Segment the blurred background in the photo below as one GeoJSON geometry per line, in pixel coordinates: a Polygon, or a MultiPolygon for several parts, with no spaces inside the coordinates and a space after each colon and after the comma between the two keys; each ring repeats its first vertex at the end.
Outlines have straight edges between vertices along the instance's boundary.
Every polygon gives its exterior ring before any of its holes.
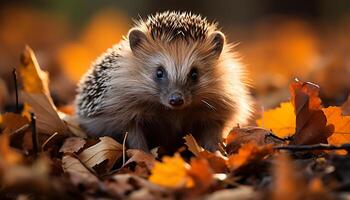
{"type": "Polygon", "coordinates": [[[0,2],[0,112],[12,110],[15,101],[13,80],[11,73],[13,69],[19,65],[19,56],[25,44],[30,45],[34,50],[42,68],[50,72],[50,86],[55,103],[59,106],[71,103],[74,99],[76,83],[87,69],[92,61],[105,50],[121,40],[133,23],[132,19],[144,18],[149,14],[160,11],[171,10],[189,11],[201,14],[209,19],[218,21],[229,41],[239,45],[235,48],[240,54],[243,63],[248,67],[253,86],[252,91],[261,105],[268,109],[289,98],[288,85],[296,76],[299,80],[315,82],[321,86],[321,97],[326,105],[338,105],[345,101],[350,91],[350,1],[342,0],[310,0],[306,1],[254,0],[237,1],[211,0],[192,1],[178,0],[141,0],[127,1],[105,0],[94,1],[88,0],[45,0],[27,1],[9,0],[0,2]]]}

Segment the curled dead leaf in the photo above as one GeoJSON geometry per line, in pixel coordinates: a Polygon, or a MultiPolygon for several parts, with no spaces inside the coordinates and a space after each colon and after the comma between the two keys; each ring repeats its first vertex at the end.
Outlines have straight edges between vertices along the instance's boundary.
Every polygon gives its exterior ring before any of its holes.
{"type": "Polygon", "coordinates": [[[242,145],[242,144],[249,143],[254,143],[258,145],[258,146],[262,146],[268,144],[282,144],[283,142],[282,140],[276,139],[273,134],[268,130],[258,127],[244,127],[242,128],[238,127],[234,127],[230,132],[227,138],[226,139],[226,151],[229,155],[230,154],[237,152],[242,145]]]}
{"type": "Polygon", "coordinates": [[[100,137],[99,139],[100,141],[96,144],[82,151],[79,155],[79,159],[88,167],[92,170],[94,169],[92,168],[104,162],[106,163],[106,164],[104,168],[106,172],[110,171],[113,166],[118,159],[121,158],[123,149],[122,145],[110,137],[104,136],[106,137],[100,137]]]}
{"type": "Polygon", "coordinates": [[[200,146],[192,135],[193,134],[189,134],[183,137],[185,141],[185,145],[187,146],[189,151],[190,151],[196,156],[198,156],[199,153],[205,150],[200,146]]]}
{"type": "MultiPolygon", "coordinates": [[[[25,103],[29,104],[31,110],[35,113],[37,120],[37,128],[40,133],[51,135],[57,132],[60,134],[65,135],[69,132],[66,126],[60,118],[57,112],[57,110],[50,95],[48,87],[48,73],[41,70],[33,51],[27,45],[22,55],[21,60],[20,74],[23,82],[24,89],[21,94],[22,98],[25,103]]],[[[26,112],[25,115],[29,115],[26,112]]]]}
{"type": "Polygon", "coordinates": [[[66,153],[74,153],[78,152],[81,148],[83,148],[87,141],[82,138],[78,137],[70,137],[66,139],[65,140],[59,151],[59,152],[66,153]]]}

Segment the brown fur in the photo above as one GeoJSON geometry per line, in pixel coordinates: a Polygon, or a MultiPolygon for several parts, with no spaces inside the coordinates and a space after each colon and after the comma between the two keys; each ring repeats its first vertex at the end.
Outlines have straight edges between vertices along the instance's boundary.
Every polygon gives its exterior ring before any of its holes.
{"type": "Polygon", "coordinates": [[[135,27],[146,35],[133,51],[127,37],[97,60],[90,70],[81,81],[76,102],[79,122],[90,134],[95,136],[110,135],[120,139],[128,131],[127,142],[130,148],[137,148],[145,150],[156,146],[177,147],[184,135],[190,133],[194,136],[203,147],[211,151],[217,150],[221,138],[236,124],[245,124],[250,116],[251,99],[247,88],[244,67],[237,61],[230,45],[225,41],[219,55],[215,54],[214,36],[218,32],[215,25],[207,23],[206,32],[206,37],[200,39],[192,38],[174,38],[165,32],[156,38],[142,21],[135,27]],[[168,95],[174,91],[180,91],[184,94],[185,103],[179,110],[168,106],[168,95]],[[154,79],[154,73],[161,64],[167,73],[167,84],[162,86],[154,79]],[[199,74],[198,82],[194,83],[190,82],[188,74],[194,65],[198,70],[199,74]],[[95,89],[92,85],[103,80],[103,90],[94,93],[95,89]],[[94,104],[93,108],[85,105],[94,104]],[[96,96],[101,98],[96,102],[96,96]],[[90,96],[91,93],[98,94],[90,96]]]}

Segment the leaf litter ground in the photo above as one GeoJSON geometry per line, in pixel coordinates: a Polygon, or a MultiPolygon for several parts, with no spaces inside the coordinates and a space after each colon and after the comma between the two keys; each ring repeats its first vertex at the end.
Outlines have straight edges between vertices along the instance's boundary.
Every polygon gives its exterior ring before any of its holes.
{"type": "Polygon", "coordinates": [[[314,84],[297,80],[293,81],[290,86],[291,101],[282,103],[277,109],[265,111],[257,122],[258,126],[244,127],[234,127],[221,146],[223,150],[214,153],[206,151],[200,147],[190,133],[184,139],[184,145],[173,155],[163,155],[161,146],[148,153],[135,149],[126,149],[125,144],[121,144],[109,137],[89,138],[79,127],[72,113],[63,113],[55,107],[48,88],[49,82],[47,73],[41,70],[32,50],[27,46],[22,55],[19,77],[23,85],[19,97],[24,101],[24,110],[16,113],[5,113],[0,116],[0,185],[0,199],[166,199],[337,199],[349,199],[350,183],[350,158],[348,154],[350,147],[350,131],[349,100],[341,107],[332,107],[324,108],[318,95],[320,88],[314,84]]]}

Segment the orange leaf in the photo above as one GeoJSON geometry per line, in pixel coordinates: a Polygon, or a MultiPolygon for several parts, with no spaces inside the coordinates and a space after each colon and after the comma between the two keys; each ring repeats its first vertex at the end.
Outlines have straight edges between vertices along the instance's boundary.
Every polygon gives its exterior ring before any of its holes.
{"type": "Polygon", "coordinates": [[[152,183],[163,186],[172,188],[176,188],[185,186],[190,187],[194,184],[193,183],[192,179],[188,176],[187,172],[188,166],[184,160],[177,154],[174,155],[176,156],[170,157],[166,156],[161,160],[164,162],[157,162],[151,172],[149,179],[152,183]]]}
{"type": "Polygon", "coordinates": [[[285,154],[281,154],[276,158],[275,163],[273,169],[273,173],[274,181],[272,193],[272,199],[277,200],[284,199],[295,200],[302,199],[301,195],[305,194],[305,190],[306,186],[305,180],[303,180],[301,175],[297,172],[295,167],[293,163],[289,157],[285,154]]]}
{"type": "Polygon", "coordinates": [[[201,158],[194,158],[193,160],[192,158],[190,164],[191,166],[187,173],[193,180],[196,187],[199,188],[203,189],[203,190],[208,188],[212,185],[214,181],[213,176],[213,172],[208,161],[208,160],[201,158]]]}
{"type": "Polygon", "coordinates": [[[227,164],[230,170],[235,170],[244,165],[252,161],[258,160],[262,159],[273,152],[272,145],[258,146],[254,143],[246,143],[248,144],[243,144],[241,148],[239,149],[237,154],[233,154],[228,157],[228,159],[227,164]]]}
{"type": "Polygon", "coordinates": [[[350,143],[350,116],[344,116],[342,115],[342,111],[340,107],[327,107],[329,108],[324,108],[323,110],[327,118],[327,126],[332,128],[333,129],[331,132],[332,135],[327,139],[329,144],[338,145],[340,145],[346,143],[350,143]]]}
{"type": "Polygon", "coordinates": [[[1,168],[6,167],[6,165],[9,165],[17,163],[21,161],[22,159],[22,155],[11,149],[11,148],[9,145],[9,138],[8,134],[0,134],[0,170],[1,172],[1,168]]]}
{"type": "Polygon", "coordinates": [[[265,128],[266,129],[271,129],[273,133],[277,136],[282,138],[285,137],[293,135],[295,132],[295,123],[296,125],[295,119],[295,115],[293,105],[289,102],[283,102],[285,103],[281,103],[279,107],[272,110],[265,111],[262,118],[257,120],[257,124],[261,127],[265,128]]]}

